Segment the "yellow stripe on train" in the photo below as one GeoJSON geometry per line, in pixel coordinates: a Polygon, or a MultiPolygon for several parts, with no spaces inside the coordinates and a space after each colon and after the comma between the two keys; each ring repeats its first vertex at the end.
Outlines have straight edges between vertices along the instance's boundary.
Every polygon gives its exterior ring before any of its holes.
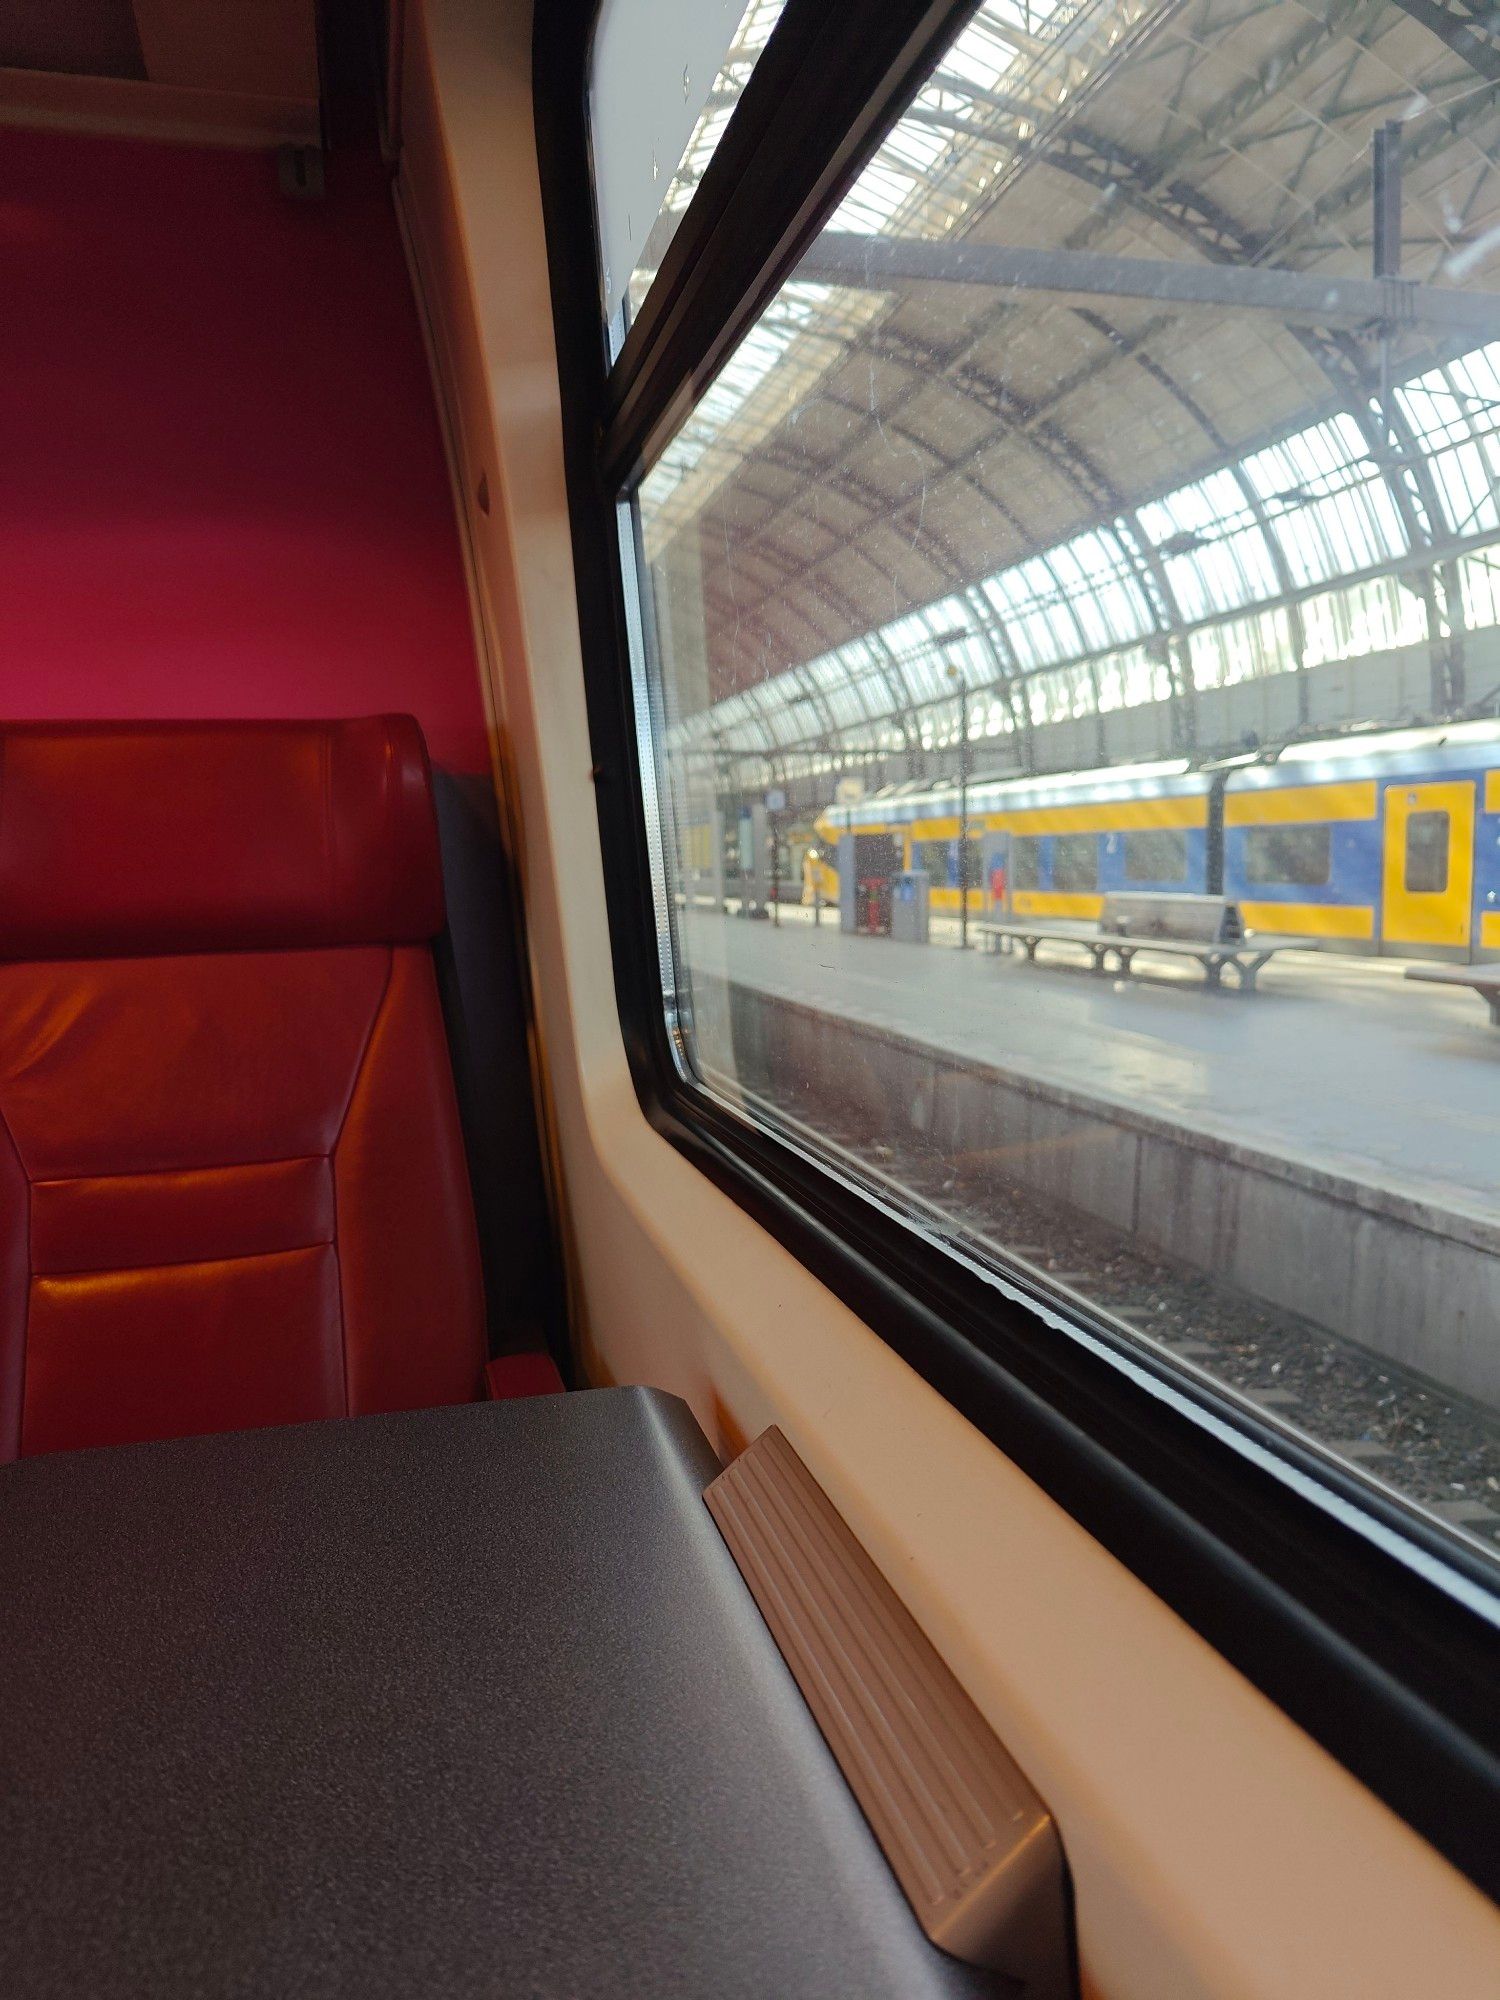
{"type": "MultiPolygon", "coordinates": [[[[1011,898],[1013,913],[1018,916],[1060,917],[1098,919],[1103,907],[1103,895],[1049,891],[1024,891],[1014,891],[1011,898]]],[[[957,903],[956,892],[950,892],[957,903]]]]}
{"type": "MultiPolygon", "coordinates": [[[[1207,798],[1203,795],[997,811],[972,812],[968,823],[972,838],[986,831],[1005,831],[1032,836],[1086,832],[1130,831],[1139,829],[1204,827],[1207,822],[1207,798]]],[[[900,823],[900,830],[914,840],[956,839],[961,825],[956,814],[900,823]]],[[[860,824],[858,831],[882,831],[895,828],[897,822],[872,820],[860,824]]]]}
{"type": "Polygon", "coordinates": [[[1374,910],[1372,906],[1358,906],[1289,902],[1256,902],[1241,900],[1238,906],[1244,923],[1252,930],[1367,941],[1374,937],[1374,910]]]}
{"type": "MultiPolygon", "coordinates": [[[[1031,806],[998,812],[974,810],[968,817],[968,832],[975,841],[982,834],[1114,834],[1161,826],[1208,826],[1208,795],[1200,793],[1188,798],[1120,798],[1092,806],[1031,806]]],[[[958,813],[946,812],[921,820],[862,818],[850,826],[832,826],[828,820],[816,821],[816,830],[828,848],[836,848],[840,834],[901,834],[910,840],[958,840],[958,813]]]]}
{"type": "Polygon", "coordinates": [[[1369,780],[1261,789],[1225,794],[1225,826],[1245,826],[1373,819],[1377,812],[1377,781],[1369,780]]]}

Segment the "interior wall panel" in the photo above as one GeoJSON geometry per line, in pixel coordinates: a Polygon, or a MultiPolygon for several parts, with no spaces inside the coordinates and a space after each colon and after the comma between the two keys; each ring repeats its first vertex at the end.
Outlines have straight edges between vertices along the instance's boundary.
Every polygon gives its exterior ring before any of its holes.
{"type": "Polygon", "coordinates": [[[1499,1932],[1493,1908],[1000,1455],[792,1258],[647,1126],[631,1084],[615,1010],[562,468],[559,397],[530,98],[530,8],[525,0],[427,0],[411,7],[405,41],[401,194],[450,386],[495,681],[495,707],[518,778],[530,938],[575,1258],[586,1353],[595,1380],[650,1381],[685,1395],[721,1447],[779,1422],[1059,1818],[1071,1858],[1088,1990],[1104,2000],[1409,2000],[1414,1993],[1487,2000],[1499,1932]],[[472,505],[482,473],[490,507],[472,505]]]}
{"type": "Polygon", "coordinates": [[[13,718],[323,715],[409,709],[422,720],[435,759],[459,771],[488,775],[490,760],[466,588],[430,380],[386,178],[374,155],[333,155],[324,202],[284,199],[269,155],[20,130],[0,130],[0,715],[13,718]]]}

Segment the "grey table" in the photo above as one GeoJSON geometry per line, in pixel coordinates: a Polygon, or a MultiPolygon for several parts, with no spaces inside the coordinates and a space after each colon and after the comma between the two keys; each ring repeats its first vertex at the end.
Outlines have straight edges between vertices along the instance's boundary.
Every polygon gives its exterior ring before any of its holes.
{"type": "Polygon", "coordinates": [[[919,1932],[700,1501],[718,1463],[682,1404],[644,1391],[622,1390],[62,1455],[0,1469],[0,1985],[7,1997],[95,1996],[538,1996],[538,2000],[906,2000],[991,1993],[991,1981],[933,1950],[919,1932]]]}

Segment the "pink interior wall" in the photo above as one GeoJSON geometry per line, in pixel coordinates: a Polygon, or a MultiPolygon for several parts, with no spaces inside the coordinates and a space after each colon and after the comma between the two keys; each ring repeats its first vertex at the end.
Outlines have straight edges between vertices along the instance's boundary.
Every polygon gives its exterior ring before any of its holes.
{"type": "Polygon", "coordinates": [[[373,159],[335,155],[324,202],[282,198],[269,155],[0,129],[0,719],[335,715],[406,709],[420,718],[436,761],[476,773],[489,767],[465,589],[425,355],[385,180],[373,159]]]}

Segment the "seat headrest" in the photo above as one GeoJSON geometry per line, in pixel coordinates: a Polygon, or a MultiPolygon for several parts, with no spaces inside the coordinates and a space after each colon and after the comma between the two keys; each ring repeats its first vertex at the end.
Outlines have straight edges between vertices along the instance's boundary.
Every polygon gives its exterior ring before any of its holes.
{"type": "Polygon", "coordinates": [[[410,716],[385,716],[343,721],[42,724],[0,727],[0,957],[6,960],[122,956],[424,941],[443,927],[443,892],[429,769],[420,727],[410,716]]]}

